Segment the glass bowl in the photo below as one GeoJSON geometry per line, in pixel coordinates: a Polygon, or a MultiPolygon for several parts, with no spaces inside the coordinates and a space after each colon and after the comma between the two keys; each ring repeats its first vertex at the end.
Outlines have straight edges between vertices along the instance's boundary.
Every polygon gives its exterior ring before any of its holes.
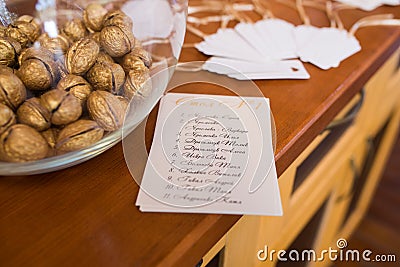
{"type": "MultiPolygon", "coordinates": [[[[2,17],[0,23],[6,23],[8,19],[26,14],[40,18],[42,32],[56,29],[67,21],[76,18],[82,18],[82,11],[87,4],[95,2],[101,4],[109,10],[120,9],[133,20],[133,33],[136,39],[140,41],[144,49],[149,52],[152,57],[153,63],[150,69],[150,79],[146,82],[151,84],[152,89],[145,97],[133,98],[129,105],[130,109],[134,108],[136,112],[126,112],[130,115],[125,118],[124,128],[106,134],[100,141],[90,146],[80,150],[50,157],[32,162],[16,163],[0,162],[0,175],[4,176],[11,175],[30,175],[44,173],[58,170],[73,166],[90,159],[102,153],[121,141],[123,130],[125,134],[134,130],[140,122],[144,120],[154,107],[163,94],[172,75],[180,54],[185,35],[188,0],[161,0],[93,1],[43,0],[16,0],[7,2],[7,7],[11,14],[10,18],[2,17]]],[[[0,0],[0,10],[2,0],[0,0]]]]}

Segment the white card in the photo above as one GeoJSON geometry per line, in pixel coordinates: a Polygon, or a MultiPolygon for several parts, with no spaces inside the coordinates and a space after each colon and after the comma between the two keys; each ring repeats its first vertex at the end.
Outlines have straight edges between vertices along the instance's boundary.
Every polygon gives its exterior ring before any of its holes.
{"type": "Polygon", "coordinates": [[[294,40],[294,32],[295,26],[289,22],[279,19],[264,19],[266,20],[261,20],[255,23],[254,26],[261,37],[268,46],[269,52],[273,59],[289,59],[297,57],[296,46],[294,40]]]}
{"type": "Polygon", "coordinates": [[[161,101],[153,142],[136,204],[140,206],[140,211],[235,214],[282,215],[282,210],[273,154],[269,103],[268,99],[256,97],[245,97],[187,94],[167,94],[161,101]]]}
{"type": "Polygon", "coordinates": [[[382,5],[400,5],[400,0],[335,0],[358,8],[367,11],[371,11],[382,5]]]}
{"type": "Polygon", "coordinates": [[[333,28],[320,28],[318,31],[314,30],[305,30],[305,28],[301,28],[297,35],[299,42],[302,42],[302,46],[298,50],[299,58],[304,62],[309,62],[324,70],[339,66],[340,62],[361,50],[361,47],[357,39],[346,31],[333,28]],[[306,38],[301,36],[303,34],[307,35],[308,43],[303,43],[306,38]]]}
{"type": "Polygon", "coordinates": [[[265,60],[262,55],[256,50],[233,29],[227,28],[229,29],[220,29],[214,34],[206,37],[204,41],[196,45],[197,49],[207,55],[224,57],[240,59],[250,61],[261,61],[265,60]]]}
{"type": "Polygon", "coordinates": [[[232,78],[240,80],[273,79],[308,79],[311,77],[300,60],[267,61],[262,63],[254,62],[247,62],[239,60],[216,57],[212,57],[203,64],[203,69],[208,71],[226,75],[232,78]]]}

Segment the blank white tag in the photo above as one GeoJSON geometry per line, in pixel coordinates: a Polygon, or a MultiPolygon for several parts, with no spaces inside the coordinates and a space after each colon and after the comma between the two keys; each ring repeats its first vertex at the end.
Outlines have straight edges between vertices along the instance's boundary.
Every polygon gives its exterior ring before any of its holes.
{"type": "Polygon", "coordinates": [[[203,69],[208,71],[226,75],[239,80],[274,79],[309,79],[310,75],[299,60],[294,60],[272,61],[262,63],[246,62],[239,60],[215,57],[211,57],[203,66],[203,69]]]}
{"type": "Polygon", "coordinates": [[[400,0],[335,0],[358,8],[367,11],[371,11],[382,5],[400,5],[400,0]]]}
{"type": "Polygon", "coordinates": [[[208,55],[212,55],[224,57],[233,58],[250,61],[261,61],[265,60],[262,55],[259,53],[245,40],[233,29],[219,29],[216,34],[211,35],[205,38],[205,41],[201,42],[202,43],[196,45],[196,48],[202,52],[208,55]]]}
{"type": "MultiPolygon", "coordinates": [[[[324,70],[334,67],[338,67],[341,61],[361,50],[361,47],[357,39],[346,31],[333,28],[320,28],[319,31],[314,31],[311,37],[309,31],[304,31],[307,35],[309,41],[302,46],[298,51],[300,58],[303,62],[309,62],[324,70]]],[[[301,36],[302,32],[298,32],[300,39],[306,39],[301,36]]]]}
{"type": "Polygon", "coordinates": [[[294,40],[294,32],[295,26],[292,24],[286,21],[278,19],[268,19],[264,20],[261,20],[254,24],[255,29],[264,41],[265,46],[267,50],[274,59],[288,59],[297,57],[296,50],[296,46],[294,40]]]}

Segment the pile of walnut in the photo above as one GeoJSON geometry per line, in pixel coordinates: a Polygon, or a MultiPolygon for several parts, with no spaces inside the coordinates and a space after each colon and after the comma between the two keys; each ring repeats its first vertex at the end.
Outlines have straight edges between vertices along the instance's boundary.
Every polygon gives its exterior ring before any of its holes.
{"type": "Polygon", "coordinates": [[[151,57],[134,37],[132,29],[133,25],[132,20],[120,10],[109,11],[99,4],[89,4],[82,14],[83,19],[69,21],[59,29],[60,34],[54,39],[45,33],[41,34],[41,28],[38,19],[25,15],[20,17],[7,27],[0,26],[0,161],[15,162],[33,161],[58,154],[81,149],[97,142],[102,139],[105,132],[115,131],[122,126],[128,101],[135,96],[145,97],[152,88],[146,82],[149,78],[149,68],[151,64],[151,57]]]}

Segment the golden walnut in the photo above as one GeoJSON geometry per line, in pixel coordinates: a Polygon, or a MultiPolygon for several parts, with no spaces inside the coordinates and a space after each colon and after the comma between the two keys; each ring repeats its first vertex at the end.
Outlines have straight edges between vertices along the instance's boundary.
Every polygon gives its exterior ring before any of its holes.
{"type": "Polygon", "coordinates": [[[39,44],[43,47],[47,49],[56,57],[58,57],[66,53],[70,45],[70,43],[68,39],[65,35],[61,34],[57,35],[57,37],[51,38],[53,37],[49,37],[47,33],[44,33],[38,38],[39,44]]]}
{"type": "Polygon", "coordinates": [[[14,113],[9,107],[5,105],[0,103],[0,135],[9,127],[15,124],[16,122],[16,117],[14,113]]]}
{"type": "Polygon", "coordinates": [[[40,33],[40,28],[37,27],[34,23],[25,21],[18,21],[18,20],[13,23],[9,25],[5,31],[6,36],[14,39],[20,43],[22,47],[25,47],[30,44],[34,43],[37,38],[39,37],[40,33]]]}
{"type": "Polygon", "coordinates": [[[50,122],[50,118],[51,114],[41,103],[39,98],[34,97],[27,100],[19,107],[17,111],[18,121],[22,123],[32,127],[39,131],[42,131],[50,128],[51,123],[50,122]]]}
{"type": "Polygon", "coordinates": [[[53,78],[51,74],[46,67],[46,64],[39,60],[35,59],[31,59],[24,62],[21,66],[18,72],[18,75],[29,90],[46,90],[50,88],[53,83],[53,78]]]}
{"type": "Polygon", "coordinates": [[[0,103],[3,103],[15,111],[21,103],[25,101],[26,97],[26,90],[24,85],[20,79],[14,74],[10,72],[6,71],[2,71],[0,74],[0,103]]]}
{"type": "Polygon", "coordinates": [[[87,99],[90,94],[92,90],[91,86],[83,77],[71,74],[69,74],[60,80],[58,84],[56,89],[63,90],[68,92],[80,100],[81,104],[85,104],[87,99]]]}
{"type": "Polygon", "coordinates": [[[5,27],[1,25],[0,26],[0,37],[5,37],[5,33],[6,27],[5,27]]]}
{"type": "Polygon", "coordinates": [[[100,62],[97,63],[88,71],[87,76],[88,81],[90,82],[95,90],[102,90],[112,92],[117,94],[121,87],[124,83],[125,77],[125,73],[121,66],[116,63],[100,62]]]}
{"type": "Polygon", "coordinates": [[[87,35],[87,31],[85,26],[82,20],[78,19],[73,19],[75,20],[68,21],[64,26],[61,31],[66,36],[74,42],[78,41],[87,35]]]}
{"type": "Polygon", "coordinates": [[[90,31],[96,32],[100,31],[103,25],[103,22],[104,18],[108,11],[102,5],[95,3],[90,3],[85,9],[83,13],[83,19],[86,26],[90,31]]]}
{"type": "Polygon", "coordinates": [[[10,66],[10,67],[14,66],[17,62],[18,55],[21,51],[21,46],[18,42],[11,38],[5,37],[0,37],[0,65],[10,66]]]}
{"type": "Polygon", "coordinates": [[[100,38],[101,46],[104,50],[106,52],[112,57],[121,57],[130,52],[134,47],[135,43],[135,39],[131,31],[117,26],[108,26],[103,28],[100,34],[100,38]]]}
{"type": "Polygon", "coordinates": [[[57,140],[56,145],[56,149],[60,151],[65,151],[65,152],[78,150],[89,146],[97,142],[103,138],[104,131],[95,121],[87,120],[79,120],[75,122],[68,125],[60,131],[57,140]]]}
{"type": "Polygon", "coordinates": [[[93,65],[96,61],[99,51],[99,46],[93,39],[87,38],[83,38],[72,45],[67,52],[65,59],[65,64],[67,69],[70,74],[80,75],[84,75],[93,65]]]}
{"type": "Polygon", "coordinates": [[[138,57],[136,53],[130,52],[130,53],[126,55],[122,58],[121,65],[123,68],[127,73],[132,70],[136,70],[139,71],[147,69],[147,68],[143,60],[139,57],[138,57]]]}
{"type": "Polygon", "coordinates": [[[82,108],[80,100],[75,97],[71,94],[67,92],[62,90],[54,89],[42,95],[41,98],[42,105],[51,113],[51,123],[55,125],[65,125],[78,120],[82,113],[82,108]]]}
{"type": "Polygon", "coordinates": [[[46,157],[48,150],[48,145],[46,141],[40,133],[33,128],[29,126],[22,124],[15,124],[7,129],[5,132],[0,135],[0,160],[11,162],[24,162],[38,160],[46,157]]]}
{"type": "Polygon", "coordinates": [[[104,52],[99,52],[98,56],[96,60],[97,63],[102,62],[115,63],[111,56],[104,52]]]}
{"type": "Polygon", "coordinates": [[[21,66],[17,73],[20,78],[28,89],[33,90],[47,90],[52,86],[56,84],[59,78],[59,74],[57,66],[50,51],[44,48],[39,48],[31,47],[23,51],[19,57],[19,61],[21,66]]]}
{"type": "Polygon", "coordinates": [[[152,59],[151,54],[147,51],[140,45],[136,45],[134,49],[129,53],[130,55],[139,57],[143,62],[147,68],[150,68],[152,64],[152,59]]]}
{"type": "Polygon", "coordinates": [[[123,102],[116,96],[106,91],[95,91],[90,94],[87,103],[88,110],[91,117],[93,119],[106,131],[113,131],[118,129],[122,127],[124,120],[125,112],[125,108],[123,102]]]}
{"type": "Polygon", "coordinates": [[[41,133],[44,138],[47,142],[50,148],[54,149],[56,145],[56,141],[58,136],[59,130],[60,129],[54,128],[50,128],[42,132],[41,133]]]}
{"type": "Polygon", "coordinates": [[[39,34],[36,35],[39,36],[41,31],[41,24],[40,20],[29,15],[21,15],[17,20],[17,21],[21,21],[29,23],[35,28],[34,32],[39,34]]]}
{"type": "Polygon", "coordinates": [[[113,26],[117,26],[117,27],[126,29],[128,31],[132,32],[133,28],[133,23],[130,17],[128,16],[123,12],[119,10],[114,10],[116,11],[111,11],[107,13],[104,19],[104,23],[103,25],[104,27],[113,26]]]}
{"type": "Polygon", "coordinates": [[[150,77],[149,70],[146,68],[139,70],[132,70],[127,74],[125,83],[123,89],[124,96],[128,98],[130,100],[134,97],[136,96],[141,97],[147,97],[150,93],[152,89],[152,83],[150,77]]]}

